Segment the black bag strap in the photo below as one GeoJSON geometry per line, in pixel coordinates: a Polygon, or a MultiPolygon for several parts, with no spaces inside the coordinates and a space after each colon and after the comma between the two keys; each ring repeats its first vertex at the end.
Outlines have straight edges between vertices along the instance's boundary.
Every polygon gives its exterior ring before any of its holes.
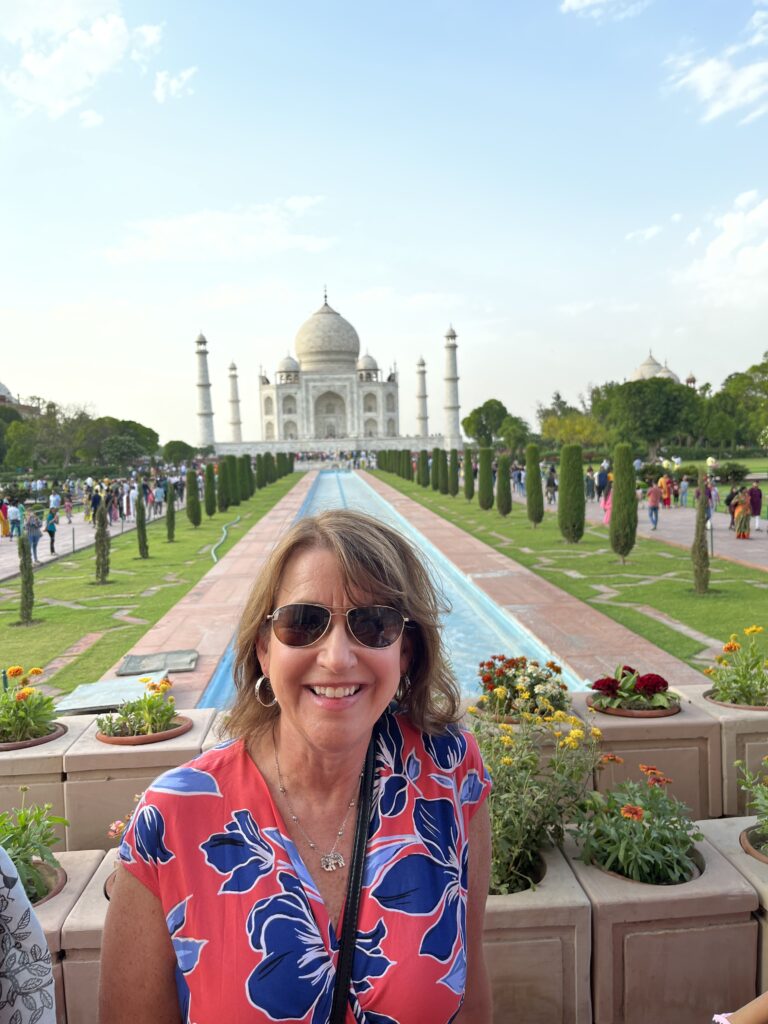
{"type": "Polygon", "coordinates": [[[344,1024],[348,1002],[354,953],[367,839],[373,793],[376,735],[375,730],[368,747],[361,784],[351,866],[349,875],[344,915],[331,1013],[329,1024],[344,1024]]]}

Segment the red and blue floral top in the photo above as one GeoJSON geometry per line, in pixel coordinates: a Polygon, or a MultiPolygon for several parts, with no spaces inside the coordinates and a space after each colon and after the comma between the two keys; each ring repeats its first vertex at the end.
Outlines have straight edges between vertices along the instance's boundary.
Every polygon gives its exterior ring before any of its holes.
{"type": "MultiPolygon", "coordinates": [[[[333,993],[339,939],[319,893],[272,800],[265,781],[240,740],[227,742],[160,776],[146,791],[134,814],[119,851],[124,866],[161,900],[177,961],[176,977],[183,1022],[190,1024],[219,1024],[223,1021],[328,1023],[333,993]]],[[[466,980],[466,913],[470,820],[491,789],[474,736],[458,729],[436,737],[418,732],[403,715],[387,712],[376,725],[376,777],[347,1018],[347,1024],[448,1024],[461,1007],[466,980]]]]}

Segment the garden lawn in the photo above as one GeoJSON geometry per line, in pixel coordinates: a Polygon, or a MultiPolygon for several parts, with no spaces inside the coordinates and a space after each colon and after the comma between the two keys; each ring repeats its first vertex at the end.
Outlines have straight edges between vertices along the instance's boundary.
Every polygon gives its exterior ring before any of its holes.
{"type": "Polygon", "coordinates": [[[566,544],[559,532],[556,515],[546,515],[541,525],[534,529],[527,519],[525,501],[514,495],[512,513],[504,519],[494,508],[485,512],[479,508],[476,497],[468,503],[461,493],[454,498],[421,487],[389,473],[375,472],[384,482],[571,594],[699,670],[711,663],[705,654],[712,645],[706,639],[722,642],[753,623],[767,628],[760,640],[768,639],[768,573],[717,558],[711,561],[711,590],[706,596],[695,595],[692,586],[692,566],[689,552],[652,539],[639,539],[624,566],[611,549],[607,527],[588,524],[583,539],[577,544],[566,544]],[[685,634],[686,628],[700,634],[699,639],[685,634]],[[659,614],[669,621],[658,621],[659,614]]]}
{"type": "Polygon", "coordinates": [[[252,498],[210,518],[204,516],[199,528],[193,529],[183,509],[177,511],[174,543],[167,543],[165,518],[148,523],[149,560],[139,559],[136,531],[112,539],[109,583],[102,586],[94,583],[95,549],[91,548],[63,557],[35,571],[34,623],[27,627],[18,625],[20,580],[0,582],[0,666],[45,667],[75,646],[85,648],[44,681],[66,693],[81,683],[96,681],[214,566],[210,551],[222,537],[222,526],[230,524],[226,540],[215,551],[219,559],[296,484],[301,475],[293,473],[256,492],[252,498]]]}

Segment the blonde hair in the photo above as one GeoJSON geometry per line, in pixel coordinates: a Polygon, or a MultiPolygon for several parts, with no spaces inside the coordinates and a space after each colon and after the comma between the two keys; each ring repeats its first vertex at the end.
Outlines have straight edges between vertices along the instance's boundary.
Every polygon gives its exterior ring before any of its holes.
{"type": "Polygon", "coordinates": [[[258,577],[246,605],[237,634],[234,673],[237,694],[227,727],[230,736],[248,738],[268,728],[279,714],[279,706],[265,707],[255,698],[254,684],[263,673],[258,658],[257,641],[266,637],[271,629],[268,617],[273,610],[287,564],[292,557],[304,551],[327,550],[336,557],[349,601],[362,591],[375,601],[396,608],[408,619],[403,639],[410,657],[407,673],[411,684],[399,687],[395,700],[417,728],[428,733],[440,732],[459,719],[460,696],[457,682],[446,661],[441,644],[440,612],[446,610],[441,604],[424,563],[409,542],[393,528],[364,513],[351,510],[334,510],[298,520],[275,547],[258,577]]]}

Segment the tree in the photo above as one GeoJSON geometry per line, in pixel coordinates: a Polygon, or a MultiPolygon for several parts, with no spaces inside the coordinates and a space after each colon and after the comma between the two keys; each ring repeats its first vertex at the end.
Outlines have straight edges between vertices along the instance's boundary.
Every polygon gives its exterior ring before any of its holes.
{"type": "Polygon", "coordinates": [[[204,486],[204,499],[206,515],[210,518],[216,513],[216,477],[213,463],[208,462],[205,469],[204,486]]]}
{"type": "Polygon", "coordinates": [[[560,418],[577,411],[576,407],[569,405],[563,398],[560,392],[557,389],[552,396],[551,402],[549,406],[537,405],[537,417],[541,426],[547,417],[552,416],[560,418]]]}
{"type": "Polygon", "coordinates": [[[166,501],[166,530],[168,543],[173,543],[175,539],[176,511],[175,505],[177,496],[175,485],[169,481],[168,483],[166,501]]]}
{"type": "Polygon", "coordinates": [[[96,582],[103,585],[107,583],[110,569],[110,551],[111,541],[106,508],[103,500],[99,505],[96,515],[95,540],[95,574],[96,582]]]}
{"type": "Polygon", "coordinates": [[[631,381],[620,384],[611,383],[592,390],[591,413],[606,426],[617,441],[646,446],[648,450],[648,461],[655,461],[660,447],[681,437],[696,435],[701,425],[704,399],[691,388],[666,378],[655,377],[647,380],[631,381]]]}
{"type": "Polygon", "coordinates": [[[584,489],[582,450],[580,445],[564,445],[561,451],[558,503],[558,521],[561,534],[568,543],[576,543],[583,537],[585,522],[585,487],[584,489]]]}
{"type": "Polygon", "coordinates": [[[16,421],[9,424],[5,434],[6,448],[6,464],[9,468],[20,469],[32,466],[37,462],[42,449],[35,425],[32,421],[16,421]]]}
{"type": "Polygon", "coordinates": [[[260,452],[256,457],[256,485],[257,489],[261,489],[266,486],[266,478],[264,460],[263,456],[260,452]]]}
{"type": "Polygon", "coordinates": [[[447,452],[443,449],[439,449],[438,483],[440,493],[445,494],[449,494],[448,465],[447,452]]]}
{"type": "Polygon", "coordinates": [[[520,417],[508,414],[501,423],[498,433],[501,441],[506,449],[514,456],[522,453],[531,433],[528,423],[520,417]]]}
{"type": "Polygon", "coordinates": [[[188,519],[194,528],[200,527],[202,519],[202,514],[197,476],[195,469],[189,469],[186,475],[186,491],[187,495],[186,504],[186,510],[188,519]]]}
{"type": "Polygon", "coordinates": [[[492,450],[488,447],[482,447],[479,451],[478,486],[478,502],[481,509],[487,510],[493,507],[494,498],[493,489],[492,464],[492,450]]]}
{"type": "Polygon", "coordinates": [[[147,535],[146,508],[144,499],[143,488],[139,485],[136,503],[136,530],[139,555],[140,559],[145,559],[149,558],[149,549],[147,535]]]}
{"type": "Polygon", "coordinates": [[[228,508],[230,504],[230,494],[229,467],[225,457],[218,462],[217,485],[217,507],[220,512],[225,512],[228,508]]]}
{"type": "Polygon", "coordinates": [[[269,485],[277,480],[276,470],[275,461],[273,453],[268,451],[263,455],[266,481],[269,485]]]}
{"type": "Polygon", "coordinates": [[[162,454],[163,458],[166,462],[177,466],[194,458],[196,451],[192,446],[181,440],[173,440],[167,442],[162,448],[162,454]]]}
{"type": "Polygon", "coordinates": [[[475,440],[479,447],[491,447],[500,430],[502,423],[508,415],[508,411],[501,401],[494,399],[489,399],[481,406],[471,411],[469,415],[462,420],[462,426],[466,435],[475,440]]]}
{"type": "Polygon", "coordinates": [[[695,592],[700,595],[706,594],[709,588],[710,570],[706,526],[708,518],[708,510],[709,498],[707,488],[707,476],[702,473],[699,478],[699,491],[694,538],[691,550],[693,569],[693,582],[695,592]]]}
{"type": "Polygon", "coordinates": [[[474,496],[474,477],[471,452],[470,447],[464,447],[463,452],[464,491],[464,495],[467,501],[471,501],[474,496]]]}
{"type": "Polygon", "coordinates": [[[526,448],[526,495],[527,515],[534,528],[542,522],[544,517],[544,506],[541,474],[539,466],[540,460],[539,446],[530,443],[526,448]]]}
{"type": "Polygon", "coordinates": [[[127,466],[137,461],[144,454],[141,446],[134,437],[126,434],[118,434],[105,440],[102,446],[102,454],[107,463],[123,467],[127,466]]]}
{"type": "Polygon", "coordinates": [[[621,557],[623,565],[636,542],[638,518],[635,473],[632,456],[632,447],[628,444],[618,444],[614,450],[613,463],[614,480],[612,490],[612,502],[609,532],[612,550],[621,557]]]}
{"type": "Polygon", "coordinates": [[[432,490],[437,492],[439,489],[439,448],[435,447],[432,451],[431,476],[430,478],[432,490]]]}
{"type": "Polygon", "coordinates": [[[458,466],[458,451],[454,447],[450,452],[449,460],[448,479],[448,491],[450,495],[454,497],[457,495],[459,487],[458,466]]]}
{"type": "Polygon", "coordinates": [[[249,481],[247,468],[241,457],[237,459],[237,465],[239,496],[241,501],[246,501],[250,497],[249,488],[249,481]]]}
{"type": "Polygon", "coordinates": [[[510,460],[508,456],[503,456],[499,458],[497,473],[496,496],[496,504],[498,512],[502,517],[506,517],[511,512],[512,506],[510,467],[510,460]]]}
{"type": "Polygon", "coordinates": [[[418,462],[418,472],[417,479],[419,484],[423,487],[428,487],[430,482],[429,477],[429,459],[428,452],[422,449],[419,453],[418,462]]]}
{"type": "Polygon", "coordinates": [[[594,447],[604,444],[607,438],[607,432],[604,426],[590,413],[585,413],[578,410],[573,410],[562,416],[556,416],[550,413],[545,416],[541,423],[541,434],[544,439],[558,445],[571,444],[578,444],[590,447],[594,447]]]}
{"type": "Polygon", "coordinates": [[[24,534],[18,538],[18,549],[21,579],[20,602],[20,623],[29,626],[32,622],[34,603],[34,579],[30,545],[28,537],[24,534]]]}
{"type": "Polygon", "coordinates": [[[225,459],[227,466],[227,481],[229,489],[229,493],[230,505],[237,506],[241,505],[241,498],[237,459],[235,455],[226,455],[225,459]]]}

